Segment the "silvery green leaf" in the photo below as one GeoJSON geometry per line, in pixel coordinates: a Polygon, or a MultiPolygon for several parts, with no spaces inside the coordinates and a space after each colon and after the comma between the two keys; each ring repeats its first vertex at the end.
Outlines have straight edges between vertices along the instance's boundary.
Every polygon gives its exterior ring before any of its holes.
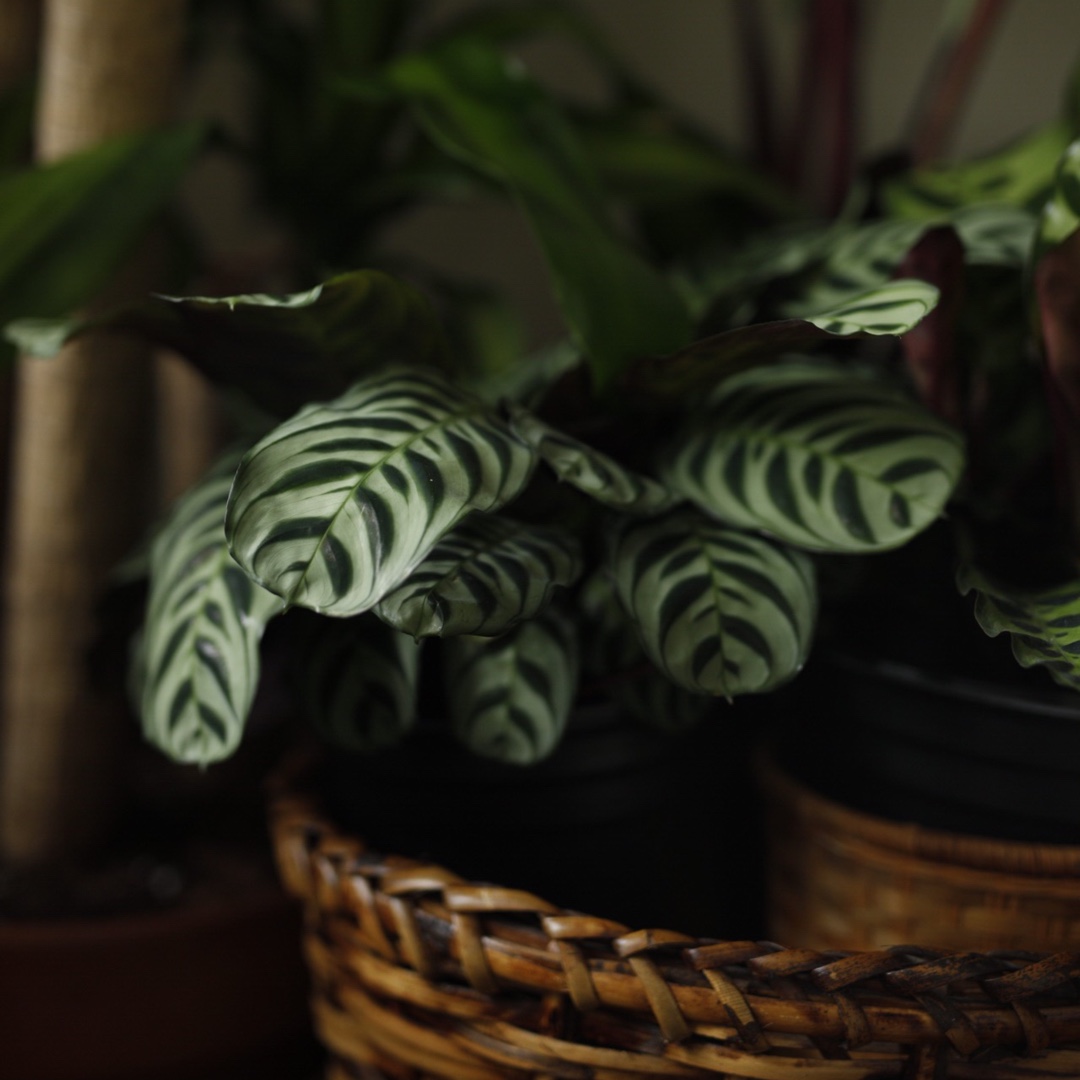
{"type": "Polygon", "coordinates": [[[451,717],[456,738],[475,753],[508,763],[526,765],[541,761],[555,749],[565,728],[577,688],[578,666],[575,625],[555,607],[549,607],[534,619],[520,623],[504,636],[493,638],[458,637],[447,640],[444,645],[451,717]]]}
{"type": "Polygon", "coordinates": [[[535,466],[535,454],[486,404],[459,390],[435,370],[395,365],[358,381],[350,390],[333,401],[304,408],[258,443],[241,462],[229,501],[226,526],[232,552],[253,578],[288,602],[336,616],[350,616],[366,611],[408,578],[439,541],[471,511],[494,511],[522,492],[535,466]]]}
{"type": "Polygon", "coordinates": [[[939,517],[963,470],[965,452],[960,434],[913,401],[884,386],[836,368],[793,363],[750,370],[721,384],[707,408],[689,421],[664,458],[664,481],[710,515],[738,527],[764,530],[789,543],[812,551],[853,552],[881,550],[900,546],[939,517]]]}
{"type": "Polygon", "coordinates": [[[205,764],[227,757],[237,747],[259,680],[259,645],[266,623],[284,608],[280,599],[251,581],[230,555],[223,532],[226,501],[238,456],[232,453],[221,460],[201,482],[180,500],[154,541],[150,557],[151,584],[146,625],[138,659],[142,676],[141,707],[144,730],[149,740],[177,760],[205,764]]]}
{"type": "Polygon", "coordinates": [[[413,639],[391,629],[370,615],[354,619],[321,621],[309,644],[308,656],[304,666],[305,708],[317,731],[331,743],[356,750],[371,751],[389,746],[400,740],[412,726],[416,717],[417,681],[420,647],[413,639]]]}
{"type": "Polygon", "coordinates": [[[799,672],[809,652],[817,610],[817,595],[812,565],[805,555],[767,539],[728,528],[690,509],[681,509],[659,518],[624,519],[614,536],[610,561],[619,598],[636,624],[647,655],[674,682],[691,692],[727,696],[771,690],[799,672]]]}
{"type": "Polygon", "coordinates": [[[1010,634],[1013,654],[1022,667],[1044,666],[1056,682],[1072,690],[1080,690],[1080,580],[1071,580],[1053,588],[1034,591],[1010,588],[989,578],[969,564],[962,567],[957,578],[961,594],[976,593],[975,616],[983,630],[993,638],[1004,632],[1010,634]]]}
{"type": "Polygon", "coordinates": [[[555,472],[556,476],[609,508],[631,513],[652,514],[671,508],[680,498],[656,480],[626,468],[609,456],[560,431],[521,407],[509,406],[508,411],[513,429],[537,451],[543,461],[555,472]]]}
{"type": "Polygon", "coordinates": [[[503,633],[522,620],[532,618],[549,603],[557,587],[570,585],[581,573],[580,546],[575,538],[555,527],[520,522],[494,515],[473,515],[444,536],[427,557],[402,584],[384,596],[374,610],[379,618],[403,633],[414,637],[467,635],[491,636],[503,633]]]}

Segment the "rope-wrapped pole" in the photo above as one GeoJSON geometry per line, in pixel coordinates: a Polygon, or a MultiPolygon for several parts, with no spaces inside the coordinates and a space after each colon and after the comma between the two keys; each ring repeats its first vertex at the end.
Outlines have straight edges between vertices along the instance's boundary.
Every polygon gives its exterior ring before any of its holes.
{"type": "MultiPolygon", "coordinates": [[[[153,366],[141,345],[98,333],[69,346],[54,360],[20,362],[14,436],[10,543],[3,649],[3,723],[0,747],[0,853],[16,862],[42,862],[83,851],[96,840],[107,820],[120,718],[94,693],[87,656],[95,631],[95,609],[109,571],[144,529],[149,480],[153,366]]],[[[39,110],[35,129],[39,160],[53,161],[110,137],[159,125],[171,113],[183,38],[185,0],[46,0],[39,110]]],[[[147,260],[135,257],[90,309],[146,291],[147,260]]]]}

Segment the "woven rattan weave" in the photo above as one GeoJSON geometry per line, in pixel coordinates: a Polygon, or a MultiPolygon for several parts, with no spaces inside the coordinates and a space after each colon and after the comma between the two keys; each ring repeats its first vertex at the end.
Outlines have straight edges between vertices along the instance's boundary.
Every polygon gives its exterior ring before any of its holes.
{"type": "Polygon", "coordinates": [[[703,940],[666,930],[629,928],[602,918],[568,912],[522,891],[463,881],[448,870],[374,852],[334,827],[303,789],[301,771],[294,770],[275,783],[271,818],[281,875],[307,908],[306,947],[313,977],[313,1007],[318,1030],[332,1057],[328,1077],[372,1080],[504,1080],[508,1078],[615,1080],[648,1077],[849,1080],[874,1077],[939,1078],[1080,1077],[1080,954],[962,953],[906,946],[855,954],[784,948],[767,942],[703,940]]]}

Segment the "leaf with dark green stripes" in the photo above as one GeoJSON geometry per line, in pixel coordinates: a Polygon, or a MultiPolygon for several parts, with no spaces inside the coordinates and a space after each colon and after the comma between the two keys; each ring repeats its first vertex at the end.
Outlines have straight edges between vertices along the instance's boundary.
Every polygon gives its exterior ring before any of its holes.
{"type": "Polygon", "coordinates": [[[232,453],[220,461],[205,479],[180,500],[152,545],[150,559],[151,583],[146,628],[138,666],[142,671],[141,709],[144,730],[148,739],[178,761],[206,764],[226,757],[236,750],[259,680],[259,643],[268,620],[283,610],[281,600],[252,582],[228,553],[223,526],[226,502],[238,456],[232,453]]]}
{"type": "Polygon", "coordinates": [[[736,526],[764,530],[792,544],[812,551],[855,552],[881,550],[900,546],[939,517],[963,470],[964,453],[962,436],[917,403],[878,383],[832,366],[789,364],[748,371],[721,384],[707,408],[692,418],[664,458],[664,481],[711,515],[736,526]]]}
{"type": "Polygon", "coordinates": [[[508,411],[512,426],[519,435],[535,448],[541,458],[560,479],[610,508],[633,513],[652,514],[671,508],[680,498],[654,479],[626,468],[609,456],[554,428],[523,408],[510,405],[508,411]]]}
{"type": "Polygon", "coordinates": [[[884,213],[890,216],[924,220],[938,218],[950,211],[973,204],[988,203],[1006,204],[1032,209],[1041,205],[1051,190],[1055,166],[1071,138],[1069,124],[1059,121],[1022,138],[1002,149],[977,159],[921,169],[885,184],[881,192],[884,213]]]}
{"type": "Polygon", "coordinates": [[[356,750],[371,751],[389,746],[401,739],[412,726],[416,719],[417,681],[420,647],[412,638],[395,631],[370,615],[354,619],[338,620],[322,619],[310,639],[303,671],[305,711],[319,733],[331,743],[356,750]]]}
{"type": "Polygon", "coordinates": [[[817,608],[817,595],[812,565],[806,556],[762,537],[729,529],[688,508],[658,518],[625,519],[614,535],[610,559],[619,598],[637,626],[647,655],[672,681],[691,692],[728,696],[771,690],[794,676],[801,669],[810,648],[817,608]]]}
{"type": "Polygon", "coordinates": [[[488,405],[459,390],[434,370],[395,365],[358,381],[349,391],[327,404],[307,406],[257,444],[241,462],[229,502],[225,527],[234,556],[255,580],[292,603],[336,616],[359,615],[405,581],[439,541],[471,511],[494,511],[522,492],[535,466],[535,454],[488,405]]]}
{"type": "Polygon", "coordinates": [[[1080,580],[1071,580],[1049,589],[1033,591],[1010,588],[985,576],[969,564],[960,567],[958,585],[962,594],[976,593],[975,616],[983,630],[993,638],[1003,632],[1010,633],[1013,654],[1022,667],[1044,666],[1057,683],[1073,690],[1080,690],[1080,580]]]}
{"type": "Polygon", "coordinates": [[[468,635],[489,636],[500,635],[522,620],[532,618],[549,603],[557,587],[570,585],[581,573],[580,545],[574,537],[556,527],[522,523],[496,515],[472,515],[443,537],[428,556],[399,587],[387,594],[374,609],[376,614],[393,628],[416,637],[468,635]]]}
{"type": "Polygon", "coordinates": [[[67,341],[92,328],[106,328],[128,332],[178,351],[215,383],[239,389],[261,407],[278,416],[288,416],[304,403],[326,400],[344,392],[362,374],[384,366],[388,360],[446,367],[449,361],[441,327],[428,300],[412,286],[381,271],[361,270],[337,276],[310,290],[285,296],[255,294],[220,298],[156,296],[106,316],[83,322],[24,320],[12,324],[6,333],[20,346],[39,355],[50,355],[67,341]]]}
{"type": "Polygon", "coordinates": [[[1058,164],[1052,190],[1039,216],[1037,239],[1031,259],[1033,265],[1037,266],[1047,252],[1064,243],[1080,226],[1080,138],[1066,148],[1058,164]]]}
{"type": "Polygon", "coordinates": [[[544,759],[556,748],[566,725],[577,686],[578,667],[575,625],[554,607],[549,607],[535,618],[521,623],[505,635],[495,638],[455,637],[444,643],[451,716],[455,737],[479,755],[514,764],[529,765],[544,759]]]}
{"type": "Polygon", "coordinates": [[[641,361],[629,372],[629,385],[641,394],[683,398],[714,385],[719,379],[768,358],[777,358],[785,353],[819,345],[837,337],[900,336],[912,329],[936,306],[940,294],[932,284],[912,279],[898,279],[856,296],[848,296],[841,305],[806,317],[745,325],[700,340],[672,355],[641,361]]]}
{"type": "Polygon", "coordinates": [[[714,696],[691,692],[675,684],[648,659],[636,630],[618,597],[609,566],[602,566],[585,581],[579,592],[582,667],[587,677],[595,679],[626,712],[646,727],[672,733],[689,730],[717,707],[714,696]]]}

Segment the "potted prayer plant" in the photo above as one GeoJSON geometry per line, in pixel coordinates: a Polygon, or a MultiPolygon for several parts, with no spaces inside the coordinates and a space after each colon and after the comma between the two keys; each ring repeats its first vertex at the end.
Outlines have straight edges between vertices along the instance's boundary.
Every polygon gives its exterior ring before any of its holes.
{"type": "MultiPolygon", "coordinates": [[[[818,626],[872,636],[891,591],[908,600],[937,573],[943,515],[959,528],[962,580],[987,631],[1013,634],[1018,658],[1071,687],[1077,678],[1073,431],[1049,421],[1071,411],[1072,249],[1080,214],[1071,118],[1002,155],[965,168],[873,175],[826,224],[682,121],[600,50],[618,97],[611,112],[564,110],[503,49],[492,30],[445,35],[335,86],[344,99],[410,116],[439,167],[513,195],[543,248],[569,335],[565,345],[527,355],[462,330],[459,306],[386,269],[347,269],[302,292],[149,299],[91,322],[14,327],[17,339],[39,349],[104,326],[166,344],[256,407],[252,427],[177,504],[152,538],[147,617],[130,679],[147,737],[175,759],[208,766],[236,750],[260,682],[262,653],[326,743],[316,780],[340,834],[287,794],[276,809],[283,876],[313,904],[309,943],[321,1032],[336,1053],[368,1069],[413,1067],[449,1077],[475,1059],[559,1075],[555,1058],[571,1043],[580,1066],[626,1067],[619,1054],[672,1055],[679,1066],[768,1050],[745,987],[722,968],[774,953],[777,977],[824,970],[823,959],[738,941],[694,947],[677,975],[651,956],[659,948],[671,965],[693,939],[570,914],[519,890],[533,888],[578,911],[610,896],[613,917],[724,934],[693,901],[715,904],[730,882],[700,876],[718,829],[738,820],[748,699],[801,685],[818,626]],[[651,1033],[626,1033],[604,1009],[616,1002],[650,1014],[651,1033]],[[694,205],[716,235],[679,229],[680,210],[694,205]],[[500,979],[548,994],[498,999],[500,979]],[[507,887],[474,887],[425,859],[507,887]]],[[[827,1002],[830,1039],[903,1044],[886,1018],[827,1002]]],[[[804,1065],[821,1047],[784,1049],[804,1065]]]]}

